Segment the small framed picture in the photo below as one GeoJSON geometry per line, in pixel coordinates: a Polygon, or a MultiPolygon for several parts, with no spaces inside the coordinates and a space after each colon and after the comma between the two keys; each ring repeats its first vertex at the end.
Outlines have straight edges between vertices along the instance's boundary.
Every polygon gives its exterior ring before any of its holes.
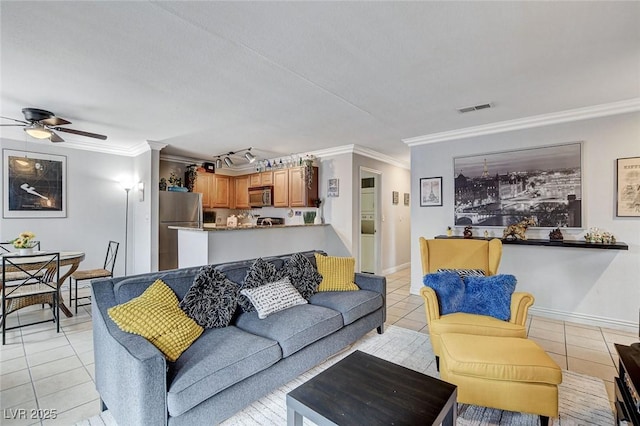
{"type": "Polygon", "coordinates": [[[339,179],[335,178],[331,179],[328,179],[327,197],[339,197],[339,179]]]}
{"type": "Polygon", "coordinates": [[[405,206],[409,206],[410,204],[410,194],[408,193],[404,193],[404,204],[405,206]]]}
{"type": "Polygon", "coordinates": [[[640,217],[640,157],[630,157],[617,159],[617,186],[616,190],[617,196],[616,217],[640,217]]]}
{"type": "Polygon", "coordinates": [[[399,192],[397,191],[392,191],[392,203],[395,205],[397,205],[399,201],[399,192]]]}
{"type": "Polygon", "coordinates": [[[430,177],[426,178],[420,178],[420,207],[442,206],[442,177],[430,177]]]}

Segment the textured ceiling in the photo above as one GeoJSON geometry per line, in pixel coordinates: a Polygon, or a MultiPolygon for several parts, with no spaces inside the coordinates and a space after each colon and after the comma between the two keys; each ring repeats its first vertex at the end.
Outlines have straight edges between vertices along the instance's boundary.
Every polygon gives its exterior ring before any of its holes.
{"type": "MultiPolygon", "coordinates": [[[[21,108],[28,106],[47,109],[74,123],[68,127],[109,135],[107,142],[66,134],[61,135],[71,144],[128,151],[149,140],[169,144],[163,153],[201,158],[249,146],[266,157],[357,144],[406,162],[410,151],[401,139],[640,97],[640,2],[141,2],[1,1],[0,6],[1,23],[0,115],[21,118],[21,108]],[[492,101],[494,108],[460,115],[455,108],[492,101]]],[[[25,139],[20,128],[2,127],[2,137],[25,139]]]]}

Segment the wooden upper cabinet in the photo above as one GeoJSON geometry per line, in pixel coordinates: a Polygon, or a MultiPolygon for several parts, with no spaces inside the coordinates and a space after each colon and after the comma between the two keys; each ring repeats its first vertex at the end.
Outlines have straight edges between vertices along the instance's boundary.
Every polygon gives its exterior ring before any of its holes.
{"type": "Polygon", "coordinates": [[[205,172],[198,172],[196,180],[194,185],[193,192],[200,193],[202,194],[202,208],[208,208],[213,207],[211,204],[211,194],[213,189],[214,181],[214,174],[205,172]]]}
{"type": "Polygon", "coordinates": [[[211,194],[211,207],[220,208],[229,208],[231,203],[230,194],[231,196],[230,180],[229,176],[214,174],[214,182],[213,191],[211,194]]]}
{"type": "Polygon", "coordinates": [[[261,185],[264,186],[269,186],[274,185],[273,171],[266,171],[261,173],[260,172],[261,181],[261,185]]]}
{"type": "Polygon", "coordinates": [[[318,168],[313,166],[313,179],[311,185],[311,189],[307,186],[304,173],[304,168],[300,167],[289,169],[289,207],[314,207],[313,200],[318,198],[318,168]]]}
{"type": "Polygon", "coordinates": [[[285,169],[272,172],[273,176],[273,207],[289,207],[289,171],[285,169]]]}
{"type": "Polygon", "coordinates": [[[253,187],[270,186],[274,185],[273,180],[273,171],[266,171],[259,173],[254,173],[248,176],[250,177],[249,183],[249,187],[253,187]]]}
{"type": "Polygon", "coordinates": [[[249,175],[249,186],[252,187],[258,187],[262,185],[261,182],[261,174],[259,173],[254,173],[249,175]]]}
{"type": "Polygon", "coordinates": [[[251,175],[246,175],[244,176],[239,176],[235,177],[234,181],[235,191],[235,208],[240,209],[250,209],[248,191],[251,175]]]}

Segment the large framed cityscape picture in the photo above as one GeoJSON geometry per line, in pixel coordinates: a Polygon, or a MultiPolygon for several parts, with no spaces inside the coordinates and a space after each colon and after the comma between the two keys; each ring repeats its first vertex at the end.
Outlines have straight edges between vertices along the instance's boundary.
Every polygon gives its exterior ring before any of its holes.
{"type": "Polygon", "coordinates": [[[455,192],[454,223],[458,226],[504,227],[518,222],[527,217],[533,217],[537,227],[583,228],[582,208],[582,142],[572,143],[454,158],[454,188],[455,192]]]}
{"type": "Polygon", "coordinates": [[[19,218],[66,217],[66,156],[3,149],[3,218],[19,218]]]}

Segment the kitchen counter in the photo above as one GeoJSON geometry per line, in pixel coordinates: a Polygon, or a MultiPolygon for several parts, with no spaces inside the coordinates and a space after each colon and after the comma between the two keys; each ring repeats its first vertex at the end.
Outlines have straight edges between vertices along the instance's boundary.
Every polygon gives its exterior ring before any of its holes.
{"type": "Polygon", "coordinates": [[[181,268],[236,261],[251,258],[266,257],[317,249],[336,256],[351,256],[341,239],[330,224],[311,224],[231,227],[208,225],[200,227],[187,227],[173,226],[169,228],[178,230],[178,267],[181,268]]]}

